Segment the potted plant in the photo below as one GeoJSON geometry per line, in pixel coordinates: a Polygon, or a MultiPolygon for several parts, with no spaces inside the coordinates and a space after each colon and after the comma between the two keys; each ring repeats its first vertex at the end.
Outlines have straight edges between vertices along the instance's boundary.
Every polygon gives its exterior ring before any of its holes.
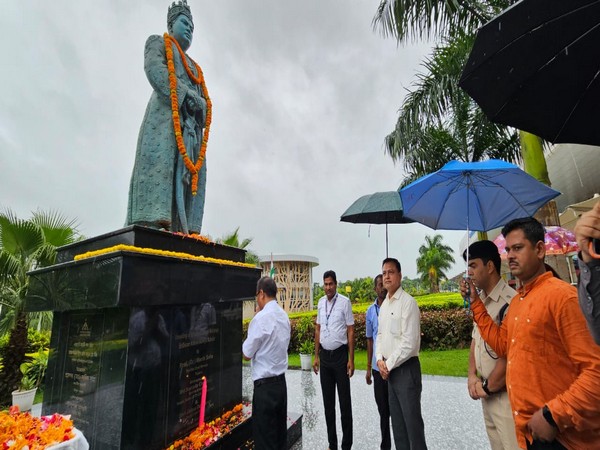
{"type": "Polygon", "coordinates": [[[301,367],[302,370],[311,370],[312,366],[312,355],[314,351],[314,341],[306,339],[302,342],[299,347],[301,367]]]}
{"type": "Polygon", "coordinates": [[[12,392],[13,405],[18,406],[21,411],[26,411],[31,410],[37,390],[44,378],[45,373],[48,361],[48,350],[41,349],[36,353],[26,355],[34,359],[27,361],[21,364],[20,369],[22,376],[19,388],[12,392]]]}
{"type": "Polygon", "coordinates": [[[312,355],[314,351],[314,326],[312,318],[308,316],[303,316],[296,324],[296,333],[299,344],[298,349],[300,354],[301,370],[311,370],[312,364],[312,355]]]}

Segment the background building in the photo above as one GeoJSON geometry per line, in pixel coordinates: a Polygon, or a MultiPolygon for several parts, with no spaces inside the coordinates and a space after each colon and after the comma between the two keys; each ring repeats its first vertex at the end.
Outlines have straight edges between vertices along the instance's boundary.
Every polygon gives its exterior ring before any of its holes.
{"type": "Polygon", "coordinates": [[[312,256],[288,254],[282,255],[277,255],[271,255],[259,257],[260,263],[263,270],[263,276],[270,276],[272,264],[274,271],[273,276],[278,288],[278,300],[286,312],[294,312],[307,311],[313,308],[313,285],[312,268],[318,265],[318,259],[312,256]]]}

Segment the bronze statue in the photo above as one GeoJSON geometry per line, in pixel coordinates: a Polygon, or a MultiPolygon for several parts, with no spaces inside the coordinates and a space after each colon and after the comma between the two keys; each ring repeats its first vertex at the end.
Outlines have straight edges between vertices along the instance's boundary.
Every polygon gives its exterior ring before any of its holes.
{"type": "Polygon", "coordinates": [[[154,91],[149,101],[139,134],[135,162],[130,185],[127,218],[127,225],[135,224],[187,234],[200,233],[205,200],[206,176],[206,160],[205,155],[211,118],[211,105],[201,69],[185,52],[190,47],[194,28],[191,11],[185,0],[173,3],[169,8],[167,18],[168,34],[150,36],[146,42],[144,66],[147,77],[154,91]]]}

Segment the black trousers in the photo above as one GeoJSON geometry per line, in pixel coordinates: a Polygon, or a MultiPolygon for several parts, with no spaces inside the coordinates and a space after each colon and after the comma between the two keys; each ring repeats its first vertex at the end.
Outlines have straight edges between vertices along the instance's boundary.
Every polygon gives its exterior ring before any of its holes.
{"type": "Polygon", "coordinates": [[[561,443],[556,440],[549,442],[543,442],[538,440],[534,440],[531,444],[527,440],[527,449],[530,450],[568,450],[561,443]]]}
{"type": "Polygon", "coordinates": [[[351,449],[353,440],[353,433],[352,412],[350,388],[350,380],[347,373],[348,353],[348,349],[347,345],[343,345],[336,350],[330,351],[321,348],[320,353],[320,377],[324,406],[327,429],[329,448],[331,450],[337,450],[338,446],[336,427],[335,392],[337,386],[341,416],[342,430],[343,433],[341,450],[347,450],[351,449]]]}
{"type": "Polygon", "coordinates": [[[372,374],[374,389],[374,394],[380,418],[380,429],[382,438],[380,446],[381,450],[391,450],[390,414],[388,394],[388,382],[382,378],[379,371],[373,369],[372,374]]]}
{"type": "Polygon", "coordinates": [[[287,389],[285,377],[282,376],[275,380],[262,383],[255,381],[253,397],[252,408],[254,447],[255,450],[283,450],[287,449],[287,389]]]}
{"type": "Polygon", "coordinates": [[[427,450],[424,432],[424,424],[421,412],[421,399],[422,385],[420,363],[418,357],[413,357],[391,371],[388,380],[389,403],[396,450],[427,450]]]}

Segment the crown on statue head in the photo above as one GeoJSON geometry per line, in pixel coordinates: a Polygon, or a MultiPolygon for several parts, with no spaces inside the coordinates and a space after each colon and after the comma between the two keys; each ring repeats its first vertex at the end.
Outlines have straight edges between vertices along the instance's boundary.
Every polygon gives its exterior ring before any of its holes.
{"type": "Polygon", "coordinates": [[[168,9],[167,22],[169,28],[178,16],[182,14],[188,17],[192,22],[193,20],[191,10],[188,4],[187,5],[187,0],[178,0],[180,1],[175,1],[170,5],[168,9]]]}

